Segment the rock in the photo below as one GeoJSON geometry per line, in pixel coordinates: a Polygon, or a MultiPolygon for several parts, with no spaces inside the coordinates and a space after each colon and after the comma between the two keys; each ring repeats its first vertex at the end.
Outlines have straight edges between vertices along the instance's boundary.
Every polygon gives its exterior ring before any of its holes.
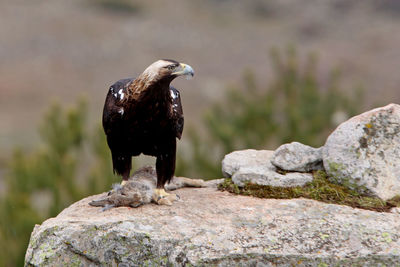
{"type": "Polygon", "coordinates": [[[57,216],[35,226],[28,247],[25,260],[25,266],[397,266],[400,261],[400,214],[380,213],[303,199],[282,200],[257,198],[234,195],[211,188],[185,188],[177,190],[183,201],[177,202],[172,206],[161,206],[154,204],[148,204],[137,208],[119,207],[100,213],[98,208],[87,205],[91,201],[102,197],[106,194],[88,197],[72,205],[57,216]]]}
{"type": "Polygon", "coordinates": [[[226,155],[225,156],[222,162],[222,172],[225,177],[229,178],[242,167],[249,167],[266,165],[270,160],[271,155],[271,151],[267,150],[259,150],[249,149],[247,150],[235,151],[226,155]]]}
{"type": "Polygon", "coordinates": [[[266,166],[244,167],[239,169],[232,177],[232,181],[237,185],[243,187],[246,182],[250,182],[254,184],[271,186],[278,187],[288,187],[303,186],[307,183],[311,182],[313,178],[312,174],[300,173],[288,173],[284,175],[276,172],[276,171],[270,163],[266,166]]]}
{"type": "Polygon", "coordinates": [[[390,105],[372,110],[352,118],[338,126],[336,130],[329,136],[323,149],[323,163],[328,175],[332,177],[337,182],[356,190],[361,193],[364,193],[379,197],[386,200],[400,194],[400,106],[396,104],[390,104],[390,105]]]}
{"type": "Polygon", "coordinates": [[[274,166],[287,171],[308,172],[315,170],[319,170],[323,169],[322,160],[322,148],[315,148],[302,144],[298,142],[292,142],[292,143],[281,145],[274,153],[272,157],[271,162],[274,166]]]}
{"type": "Polygon", "coordinates": [[[400,214],[400,207],[393,207],[390,211],[390,212],[398,214],[400,214]]]}
{"type": "Polygon", "coordinates": [[[284,175],[277,172],[277,168],[271,164],[271,158],[273,154],[273,151],[265,150],[255,150],[250,149],[246,150],[236,151],[225,156],[222,162],[222,172],[227,177],[231,177],[233,182],[239,186],[244,186],[245,182],[249,182],[262,185],[267,185],[279,187],[287,187],[302,186],[309,182],[311,182],[313,178],[311,174],[301,173],[288,173],[284,175]]]}

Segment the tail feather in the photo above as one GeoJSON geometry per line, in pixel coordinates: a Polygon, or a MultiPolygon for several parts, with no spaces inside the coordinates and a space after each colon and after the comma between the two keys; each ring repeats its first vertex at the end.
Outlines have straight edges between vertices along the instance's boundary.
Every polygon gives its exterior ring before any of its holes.
{"type": "Polygon", "coordinates": [[[118,173],[117,174],[122,176],[127,175],[128,177],[132,166],[132,160],[130,156],[122,155],[118,155],[112,154],[113,169],[114,173],[118,173]]]}

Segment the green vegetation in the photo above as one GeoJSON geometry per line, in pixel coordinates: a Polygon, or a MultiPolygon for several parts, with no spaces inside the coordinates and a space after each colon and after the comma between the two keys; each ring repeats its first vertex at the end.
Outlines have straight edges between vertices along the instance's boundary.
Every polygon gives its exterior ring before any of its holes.
{"type": "MultiPolygon", "coordinates": [[[[284,58],[278,51],[272,51],[272,60],[275,72],[270,84],[264,87],[257,84],[251,72],[245,74],[243,88],[233,87],[229,89],[225,101],[216,103],[206,115],[203,129],[186,127],[185,136],[189,142],[188,149],[184,151],[178,150],[177,174],[191,177],[212,178],[221,176],[220,161],[225,154],[238,149],[271,147],[294,140],[318,147],[335,125],[333,119],[338,112],[351,116],[358,112],[360,95],[346,96],[338,88],[338,71],[333,72],[323,85],[318,79],[315,57],[310,56],[303,65],[299,60],[294,49],[290,49],[284,58]],[[197,133],[202,132],[204,136],[197,133]]],[[[120,180],[112,174],[110,154],[103,131],[99,126],[92,130],[88,129],[86,121],[87,108],[85,101],[81,101],[74,107],[66,109],[55,103],[48,111],[40,128],[41,144],[31,152],[17,149],[7,165],[6,192],[1,198],[0,207],[0,266],[22,266],[30,234],[35,224],[55,215],[72,203],[86,196],[108,190],[113,182],[120,180]]],[[[321,177],[309,186],[309,196],[329,199],[334,195],[344,191],[324,185],[324,181],[321,177]],[[312,190],[313,186],[319,189],[312,190]]],[[[288,195],[275,188],[267,196],[276,198],[281,194],[288,195]]],[[[236,193],[242,193],[243,189],[235,188],[236,193]]],[[[252,185],[246,185],[245,192],[250,189],[252,185]]],[[[363,199],[363,206],[368,200],[363,199]]],[[[376,203],[369,204],[375,207],[376,203]]]]}
{"type": "Polygon", "coordinates": [[[257,149],[274,148],[280,144],[295,141],[317,147],[322,145],[328,135],[337,125],[337,117],[344,119],[359,113],[362,100],[362,93],[360,89],[349,90],[352,94],[344,94],[339,88],[340,73],[336,70],[331,72],[324,82],[320,82],[317,70],[317,61],[315,55],[310,55],[305,62],[300,62],[295,49],[289,48],[284,57],[277,49],[271,52],[274,74],[268,86],[259,86],[251,72],[246,72],[244,76],[244,83],[240,88],[236,86],[230,87],[224,101],[216,103],[206,115],[204,120],[205,136],[200,136],[197,129],[186,129],[185,135],[189,135],[190,143],[190,153],[179,159],[177,172],[194,177],[206,177],[215,178],[221,176],[220,163],[224,155],[238,149],[252,148],[257,149]]]}
{"type": "Polygon", "coordinates": [[[40,134],[43,141],[41,145],[31,153],[27,153],[17,148],[9,164],[9,171],[6,181],[7,190],[0,203],[0,266],[23,266],[24,256],[28,241],[34,225],[41,222],[47,218],[57,215],[60,211],[75,201],[89,195],[105,191],[110,188],[113,178],[110,155],[105,143],[105,138],[101,128],[97,127],[93,134],[89,134],[85,127],[87,110],[85,101],[80,101],[77,106],[66,110],[62,109],[59,104],[54,104],[45,115],[44,121],[40,129],[40,134]]]}
{"type": "Polygon", "coordinates": [[[303,197],[304,198],[312,199],[324,202],[351,206],[351,207],[377,211],[382,212],[387,212],[394,207],[400,207],[400,196],[394,198],[388,201],[384,201],[376,197],[371,197],[360,194],[341,185],[335,184],[329,181],[328,177],[324,171],[317,171],[313,173],[314,180],[303,187],[298,186],[289,188],[266,186],[248,183],[242,188],[240,188],[229,179],[227,177],[223,183],[218,186],[220,190],[242,195],[253,196],[261,198],[290,199],[303,197]]]}

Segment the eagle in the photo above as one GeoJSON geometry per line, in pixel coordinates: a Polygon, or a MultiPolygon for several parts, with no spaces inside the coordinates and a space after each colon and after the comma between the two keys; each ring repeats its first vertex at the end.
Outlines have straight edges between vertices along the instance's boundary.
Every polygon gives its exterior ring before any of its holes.
{"type": "Polygon", "coordinates": [[[186,76],[190,78],[194,76],[194,69],[189,65],[168,59],[163,59],[155,62],[145,69],[136,79],[130,78],[119,80],[109,87],[104,106],[102,121],[103,127],[112,158],[113,171],[122,177],[122,186],[128,181],[132,165],[132,157],[142,154],[156,157],[156,168],[157,182],[153,197],[157,200],[171,196],[164,190],[164,185],[171,180],[175,173],[176,150],[176,138],[181,139],[184,123],[183,111],[179,91],[169,84],[178,76],[186,76]]]}

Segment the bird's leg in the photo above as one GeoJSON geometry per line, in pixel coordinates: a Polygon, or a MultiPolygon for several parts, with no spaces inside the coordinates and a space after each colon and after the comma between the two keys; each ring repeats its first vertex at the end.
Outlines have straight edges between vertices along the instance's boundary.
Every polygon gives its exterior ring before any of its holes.
{"type": "MultiPolygon", "coordinates": [[[[129,179],[130,170],[126,171],[122,176],[123,176],[120,186],[121,189],[126,183],[127,185],[127,183],[129,179]]],[[[115,192],[115,185],[113,185],[113,189],[109,191],[107,195],[109,196],[113,193],[115,192]]],[[[118,183],[117,185],[116,183],[117,188],[119,187],[118,183]]]]}
{"type": "Polygon", "coordinates": [[[180,198],[175,194],[167,193],[164,188],[165,183],[170,180],[173,176],[175,168],[175,155],[176,154],[172,153],[161,155],[157,157],[156,165],[157,179],[157,185],[154,191],[153,196],[153,200],[157,203],[161,205],[172,205],[172,202],[180,198]]]}
{"type": "Polygon", "coordinates": [[[160,196],[161,197],[166,197],[172,194],[167,193],[164,188],[156,188],[155,191],[156,195],[160,196]]]}
{"type": "Polygon", "coordinates": [[[129,179],[130,170],[131,169],[127,170],[123,173],[122,178],[121,185],[122,187],[127,183],[129,179]]]}
{"type": "Polygon", "coordinates": [[[158,188],[154,189],[153,197],[153,201],[160,205],[172,205],[172,201],[173,202],[179,199],[179,197],[175,194],[171,194],[166,192],[164,188],[158,188]]]}
{"type": "Polygon", "coordinates": [[[131,166],[132,161],[131,156],[128,154],[121,153],[121,151],[115,151],[111,150],[113,167],[114,173],[117,173],[118,175],[122,175],[122,179],[123,179],[120,185],[116,186],[113,185],[114,188],[110,191],[109,191],[108,195],[109,195],[116,191],[115,189],[117,188],[121,188],[127,183],[132,165],[131,166]]]}

